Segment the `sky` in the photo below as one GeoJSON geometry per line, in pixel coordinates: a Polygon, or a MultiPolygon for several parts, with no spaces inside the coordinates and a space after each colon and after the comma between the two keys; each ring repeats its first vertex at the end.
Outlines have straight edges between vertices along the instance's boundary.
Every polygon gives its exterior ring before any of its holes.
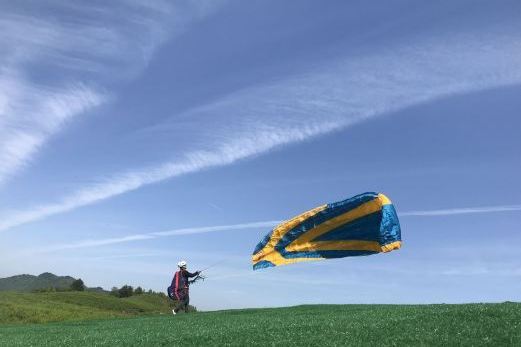
{"type": "Polygon", "coordinates": [[[191,287],[192,304],[203,310],[327,303],[445,303],[521,301],[521,186],[521,4],[517,1],[306,1],[110,1],[47,1],[0,2],[0,277],[48,272],[82,278],[88,286],[109,288],[128,284],[165,292],[179,260],[186,260],[191,271],[208,267],[206,280],[191,287]],[[400,218],[403,243],[399,252],[278,267],[252,272],[250,255],[260,239],[278,223],[313,207],[370,191],[381,192],[391,197],[400,218]]]}

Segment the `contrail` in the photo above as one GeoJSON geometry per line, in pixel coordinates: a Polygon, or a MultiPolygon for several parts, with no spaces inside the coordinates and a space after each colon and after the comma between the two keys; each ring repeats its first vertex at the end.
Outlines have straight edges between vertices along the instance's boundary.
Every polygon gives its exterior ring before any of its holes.
{"type": "Polygon", "coordinates": [[[517,211],[521,211],[521,205],[506,205],[502,206],[482,207],[462,208],[446,209],[423,211],[411,211],[398,214],[400,217],[415,216],[444,216],[464,214],[489,213],[500,212],[517,211]]]}
{"type": "MultiPolygon", "coordinates": [[[[130,235],[117,238],[111,238],[95,240],[86,240],[75,243],[58,245],[43,249],[42,252],[50,252],[60,250],[95,247],[121,243],[153,239],[165,237],[189,235],[224,231],[254,229],[265,228],[271,228],[283,222],[282,220],[272,220],[270,221],[265,221],[235,224],[200,227],[181,228],[164,231],[141,234],[130,235]]],[[[408,217],[415,216],[419,217],[440,216],[446,216],[462,214],[476,214],[506,212],[521,211],[521,205],[505,205],[501,206],[477,207],[432,210],[410,211],[398,213],[399,217],[408,217]]]]}
{"type": "Polygon", "coordinates": [[[116,238],[110,238],[94,240],[84,240],[76,243],[56,245],[42,250],[45,252],[50,252],[60,250],[83,248],[95,247],[128,242],[154,239],[163,237],[188,235],[214,232],[221,231],[240,230],[260,228],[270,228],[280,223],[282,221],[264,221],[262,222],[257,222],[226,225],[199,227],[173,229],[171,230],[141,234],[137,234],[116,238]]]}

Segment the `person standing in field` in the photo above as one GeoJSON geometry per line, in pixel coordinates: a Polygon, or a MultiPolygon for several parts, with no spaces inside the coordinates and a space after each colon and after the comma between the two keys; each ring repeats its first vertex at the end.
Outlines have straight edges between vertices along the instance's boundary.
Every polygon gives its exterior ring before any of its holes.
{"type": "Polygon", "coordinates": [[[171,285],[169,288],[169,295],[172,299],[176,301],[175,308],[171,311],[175,316],[180,310],[184,310],[187,314],[189,303],[189,288],[190,282],[189,278],[196,277],[200,274],[200,270],[193,273],[187,272],[187,262],[183,260],[177,263],[179,269],[174,275],[171,285]]]}

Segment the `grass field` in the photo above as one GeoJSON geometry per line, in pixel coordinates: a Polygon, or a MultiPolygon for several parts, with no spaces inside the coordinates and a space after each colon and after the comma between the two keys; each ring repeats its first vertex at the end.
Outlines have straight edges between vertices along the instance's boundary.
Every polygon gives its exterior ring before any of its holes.
{"type": "Polygon", "coordinates": [[[24,325],[0,325],[0,346],[74,346],[78,345],[115,346],[149,346],[194,345],[204,346],[227,345],[247,346],[254,345],[287,345],[296,346],[319,345],[333,346],[348,345],[356,346],[365,345],[468,345],[521,346],[521,304],[506,303],[502,304],[436,305],[324,305],[269,309],[253,309],[172,315],[161,315],[142,317],[24,325]]]}
{"type": "Polygon", "coordinates": [[[129,298],[118,298],[104,293],[82,292],[64,292],[30,293],[0,292],[0,324],[35,323],[42,323],[75,320],[127,317],[165,313],[170,313],[169,298],[148,294],[133,296],[129,298]]]}

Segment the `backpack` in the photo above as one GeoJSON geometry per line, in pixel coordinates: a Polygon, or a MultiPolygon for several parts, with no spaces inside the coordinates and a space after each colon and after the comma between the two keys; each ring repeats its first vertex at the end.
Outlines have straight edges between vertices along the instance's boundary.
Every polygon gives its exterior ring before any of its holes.
{"type": "Polygon", "coordinates": [[[167,289],[167,293],[169,298],[173,300],[175,300],[173,291],[171,286],[170,285],[167,289]]]}

